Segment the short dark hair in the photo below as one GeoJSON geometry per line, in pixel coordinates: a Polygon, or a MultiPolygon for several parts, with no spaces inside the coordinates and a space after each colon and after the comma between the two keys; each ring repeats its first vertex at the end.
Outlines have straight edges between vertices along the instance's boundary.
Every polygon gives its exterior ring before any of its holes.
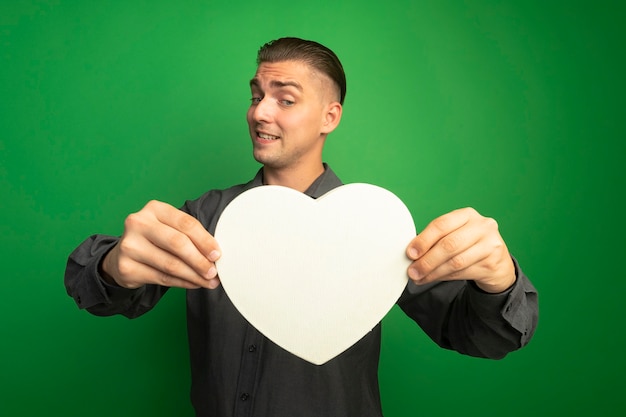
{"type": "Polygon", "coordinates": [[[342,64],[334,52],[328,48],[316,42],[293,37],[285,37],[265,43],[259,50],[257,56],[257,66],[265,62],[269,63],[287,61],[302,61],[328,77],[333,81],[338,90],[340,98],[340,103],[343,104],[346,93],[346,79],[342,64]]]}

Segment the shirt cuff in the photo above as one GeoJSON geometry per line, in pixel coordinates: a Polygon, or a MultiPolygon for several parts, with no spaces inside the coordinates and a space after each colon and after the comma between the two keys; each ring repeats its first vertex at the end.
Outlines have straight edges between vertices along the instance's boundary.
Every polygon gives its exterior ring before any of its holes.
{"type": "Polygon", "coordinates": [[[515,258],[512,258],[515,267],[516,279],[515,283],[508,289],[502,293],[494,294],[487,293],[483,291],[474,284],[468,285],[470,301],[473,307],[484,320],[505,320],[509,325],[520,333],[522,346],[528,343],[534,332],[538,316],[537,299],[537,291],[533,286],[520,268],[518,263],[515,258]]]}
{"type": "MultiPolygon", "coordinates": [[[[106,304],[118,304],[132,301],[139,293],[143,291],[143,287],[135,289],[130,289],[115,285],[110,284],[101,276],[100,266],[105,256],[114,246],[116,242],[112,242],[112,244],[108,245],[100,250],[98,254],[94,257],[90,266],[92,276],[94,276],[97,290],[97,294],[90,304],[93,305],[103,302],[106,304]]],[[[89,305],[85,305],[82,307],[89,307],[89,305]]]]}
{"type": "Polygon", "coordinates": [[[468,281],[469,297],[472,307],[478,312],[481,317],[488,318],[501,318],[506,311],[508,302],[510,302],[511,295],[519,292],[518,287],[519,287],[521,271],[516,260],[512,258],[514,265],[516,278],[514,283],[505,291],[498,293],[490,293],[483,290],[473,281],[468,281]]]}

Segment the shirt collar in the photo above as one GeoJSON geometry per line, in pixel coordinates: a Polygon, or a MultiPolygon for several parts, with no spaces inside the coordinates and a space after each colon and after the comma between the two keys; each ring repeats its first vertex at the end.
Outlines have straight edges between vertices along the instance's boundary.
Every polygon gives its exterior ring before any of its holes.
{"type": "MultiPolygon", "coordinates": [[[[330,167],[325,163],[323,163],[324,171],[304,192],[304,194],[316,199],[333,189],[342,185],[341,181],[330,167]]],[[[261,168],[257,173],[252,182],[252,187],[263,185],[263,169],[261,168]]]]}
{"type": "Polygon", "coordinates": [[[325,162],[324,165],[324,171],[309,187],[304,193],[309,196],[313,198],[318,198],[320,197],[329,191],[337,187],[343,185],[341,181],[332,170],[325,162]]]}

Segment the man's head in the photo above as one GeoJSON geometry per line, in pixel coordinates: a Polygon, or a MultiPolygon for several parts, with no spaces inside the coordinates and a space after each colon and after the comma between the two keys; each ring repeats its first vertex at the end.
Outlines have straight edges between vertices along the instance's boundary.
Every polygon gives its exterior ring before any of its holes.
{"type": "Polygon", "coordinates": [[[284,37],[264,44],[259,50],[257,56],[257,65],[267,62],[271,63],[285,61],[300,61],[305,63],[326,76],[333,82],[337,92],[337,100],[343,105],[346,93],[346,78],[342,64],[334,52],[328,48],[316,42],[292,37],[284,37]]]}
{"type": "Polygon", "coordinates": [[[265,180],[269,183],[282,183],[275,178],[301,178],[304,183],[315,178],[323,171],[322,152],[327,135],[338,126],[342,113],[342,102],[345,95],[345,75],[337,57],[327,48],[314,42],[291,38],[283,38],[266,44],[259,50],[257,71],[250,82],[252,99],[247,118],[255,159],[264,165],[265,180]]]}

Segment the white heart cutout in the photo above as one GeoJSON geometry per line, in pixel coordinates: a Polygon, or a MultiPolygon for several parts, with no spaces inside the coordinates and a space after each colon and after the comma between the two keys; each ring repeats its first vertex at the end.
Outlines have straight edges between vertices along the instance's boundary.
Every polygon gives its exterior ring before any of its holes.
{"type": "Polygon", "coordinates": [[[316,199],[289,188],[280,186],[260,186],[242,193],[229,204],[221,215],[214,235],[223,253],[216,265],[224,290],[240,313],[267,338],[298,357],[317,365],[325,363],[352,346],[376,326],[395,304],[408,282],[407,269],[411,261],[406,257],[406,247],[415,235],[415,226],[409,211],[399,198],[386,189],[368,184],[355,183],[341,186],[316,199]]]}

